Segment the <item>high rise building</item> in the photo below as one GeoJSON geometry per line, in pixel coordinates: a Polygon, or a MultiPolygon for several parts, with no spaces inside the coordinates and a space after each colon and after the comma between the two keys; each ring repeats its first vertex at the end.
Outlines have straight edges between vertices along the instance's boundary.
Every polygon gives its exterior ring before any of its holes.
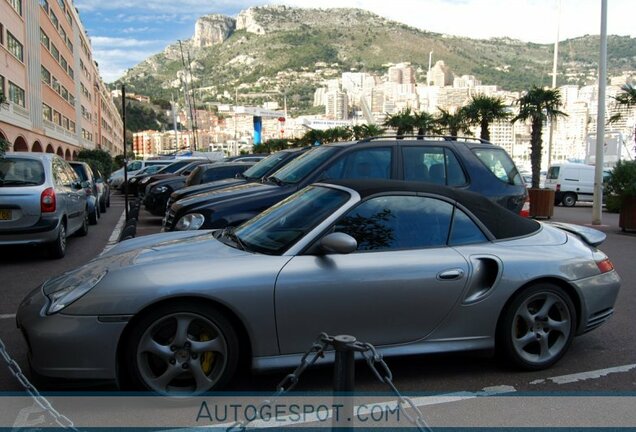
{"type": "Polygon", "coordinates": [[[349,115],[349,102],[347,94],[345,92],[338,90],[332,90],[326,93],[326,109],[325,114],[327,119],[334,120],[344,120],[348,119],[349,115]]]}
{"type": "Polygon", "coordinates": [[[81,149],[101,148],[114,154],[124,153],[122,122],[109,92],[100,77],[97,63],[92,58],[91,46],[76,9],[69,0],[0,0],[0,51],[3,55],[4,61],[0,63],[0,90],[9,103],[0,106],[0,137],[10,142],[12,150],[55,153],[67,159],[73,159],[81,149]]]}

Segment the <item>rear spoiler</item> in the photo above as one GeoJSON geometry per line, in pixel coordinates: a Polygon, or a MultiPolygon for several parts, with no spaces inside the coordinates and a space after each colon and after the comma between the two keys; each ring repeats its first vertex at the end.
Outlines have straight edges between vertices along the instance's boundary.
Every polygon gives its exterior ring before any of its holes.
{"type": "Polygon", "coordinates": [[[598,230],[584,226],[566,223],[558,222],[551,222],[551,226],[552,225],[563,230],[574,234],[580,237],[583,241],[592,246],[596,247],[603,243],[606,238],[606,234],[598,230]]]}

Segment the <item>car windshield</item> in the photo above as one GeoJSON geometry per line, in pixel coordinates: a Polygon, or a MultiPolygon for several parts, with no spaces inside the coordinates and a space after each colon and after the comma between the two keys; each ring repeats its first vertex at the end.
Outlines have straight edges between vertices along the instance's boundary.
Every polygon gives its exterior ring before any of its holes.
{"type": "Polygon", "coordinates": [[[302,180],[324,162],[340,150],[338,147],[327,146],[323,147],[319,147],[309,151],[283,167],[271,176],[276,182],[294,184],[299,182],[302,180]]]}
{"type": "Polygon", "coordinates": [[[232,234],[239,239],[235,242],[244,245],[245,249],[262,253],[274,255],[280,254],[286,250],[344,204],[351,196],[347,193],[338,189],[316,186],[311,186],[300,191],[274,206],[240,226],[232,234]]]}
{"type": "Polygon", "coordinates": [[[0,187],[30,186],[34,186],[43,184],[45,180],[44,168],[41,162],[36,160],[16,158],[0,158],[0,187]]]}
{"type": "Polygon", "coordinates": [[[243,176],[248,179],[253,180],[259,179],[266,175],[270,170],[276,166],[282,161],[288,157],[284,152],[280,152],[271,155],[264,159],[260,161],[250,168],[243,173],[243,176]]]}

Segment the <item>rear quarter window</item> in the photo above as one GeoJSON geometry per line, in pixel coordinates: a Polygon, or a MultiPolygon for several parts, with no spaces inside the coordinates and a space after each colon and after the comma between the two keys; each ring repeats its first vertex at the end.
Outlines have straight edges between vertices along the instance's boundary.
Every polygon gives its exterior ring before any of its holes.
{"type": "Polygon", "coordinates": [[[471,150],[483,164],[501,181],[513,185],[520,185],[524,184],[522,178],[512,160],[504,150],[499,148],[475,148],[471,150]]]}

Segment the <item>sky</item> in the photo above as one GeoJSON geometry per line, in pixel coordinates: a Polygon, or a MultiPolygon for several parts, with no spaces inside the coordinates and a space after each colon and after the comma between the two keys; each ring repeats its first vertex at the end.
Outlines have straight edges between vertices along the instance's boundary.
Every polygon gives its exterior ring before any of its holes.
{"type": "MultiPolygon", "coordinates": [[[[538,43],[554,43],[559,26],[559,40],[590,34],[600,35],[601,0],[319,0],[167,0],[75,0],[75,4],[92,41],[94,57],[99,63],[102,76],[106,82],[112,82],[130,68],[153,54],[160,52],[169,44],[192,37],[196,20],[199,16],[214,13],[235,17],[242,9],[268,4],[281,4],[300,7],[354,7],[368,10],[389,19],[401,22],[426,31],[476,38],[507,37],[538,43]]],[[[608,0],[608,34],[636,36],[636,26],[633,22],[634,0],[608,0]]]]}

